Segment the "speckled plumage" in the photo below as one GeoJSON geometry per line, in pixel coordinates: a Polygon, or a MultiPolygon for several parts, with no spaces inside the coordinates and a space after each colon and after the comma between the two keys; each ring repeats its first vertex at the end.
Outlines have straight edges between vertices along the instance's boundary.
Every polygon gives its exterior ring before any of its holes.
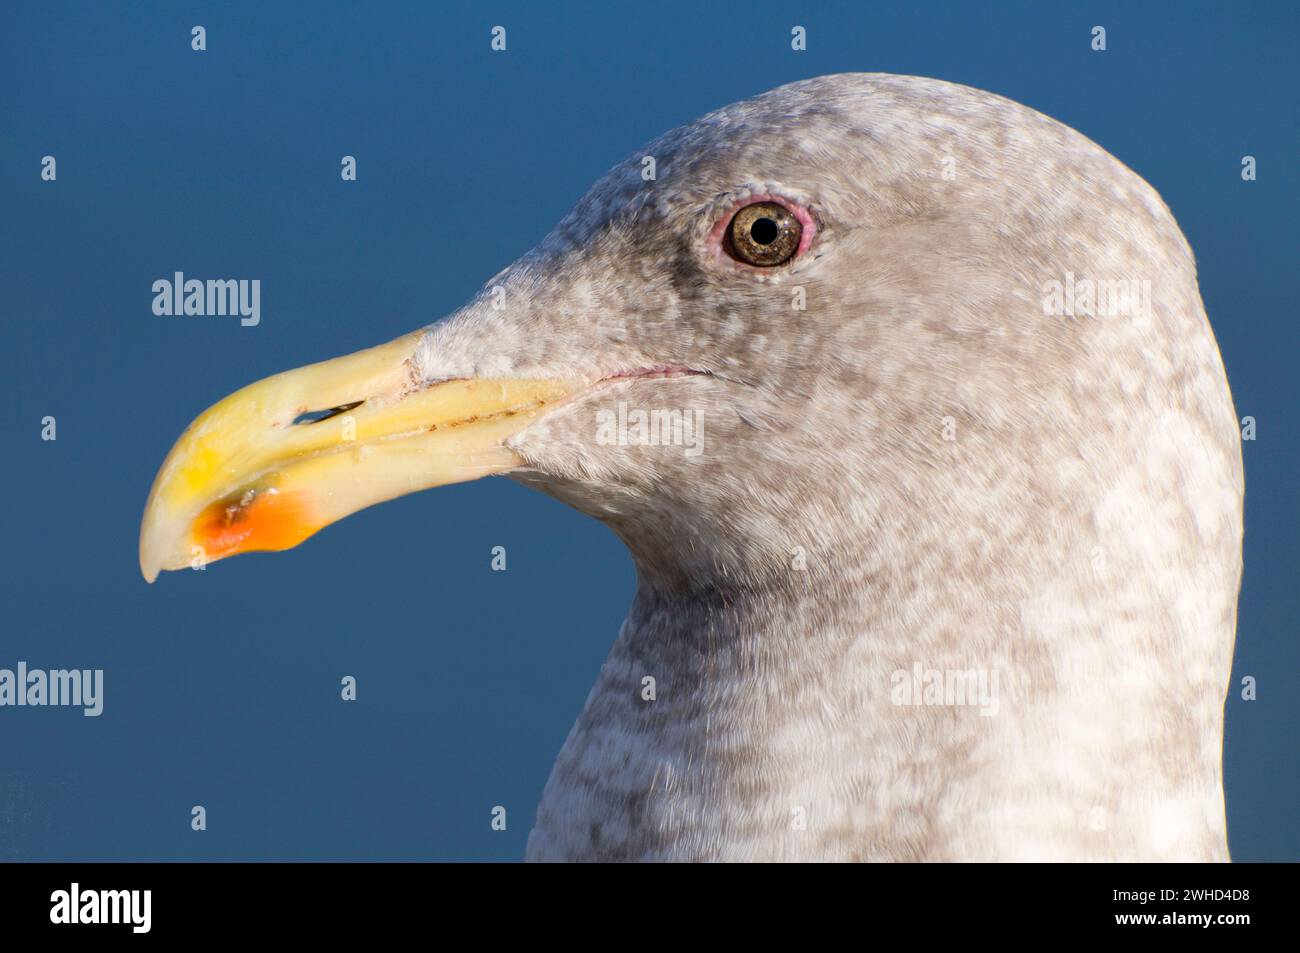
{"type": "Polygon", "coordinates": [[[659,364],[709,371],[706,375],[607,384],[522,431],[510,444],[529,465],[514,475],[606,522],[626,542],[639,570],[636,600],[548,782],[528,848],[529,859],[710,860],[1227,860],[1221,773],[1222,717],[1234,636],[1242,535],[1240,436],[1220,356],[1199,297],[1192,253],[1157,192],[1094,143],[1050,118],[988,93],[929,79],[858,73],[799,82],[720,110],[662,137],[612,170],[538,248],[504,271],[467,308],[429,330],[416,361],[422,377],[570,375],[594,379],[659,364]],[[706,235],[742,196],[767,192],[807,204],[820,224],[815,244],[789,267],[749,273],[705,254],[706,235]],[[701,412],[704,451],[598,443],[596,412],[619,404],[701,412]],[[927,669],[1002,672],[997,713],[963,705],[895,705],[892,678],[919,663],[927,669]],[[1067,276],[1150,282],[1150,314],[1071,317],[1044,313],[1044,285],[1067,276]],[[656,157],[656,180],[642,181],[644,155],[656,157]],[[791,307],[795,287],[805,289],[806,311],[791,307]],[[655,678],[655,700],[643,700],[644,677],[655,678]]]}

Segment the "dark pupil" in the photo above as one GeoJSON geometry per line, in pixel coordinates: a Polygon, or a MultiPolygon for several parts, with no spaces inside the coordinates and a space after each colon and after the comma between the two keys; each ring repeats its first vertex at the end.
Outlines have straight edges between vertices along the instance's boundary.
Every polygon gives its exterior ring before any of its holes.
{"type": "Polygon", "coordinates": [[[767,245],[776,240],[779,234],[779,227],[775,221],[769,218],[758,218],[751,227],[751,237],[754,242],[761,245],[767,245]]]}

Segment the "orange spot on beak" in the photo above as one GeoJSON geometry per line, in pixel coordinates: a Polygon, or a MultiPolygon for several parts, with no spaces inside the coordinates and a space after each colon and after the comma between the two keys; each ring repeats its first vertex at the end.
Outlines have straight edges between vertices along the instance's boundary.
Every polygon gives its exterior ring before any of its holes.
{"type": "Polygon", "coordinates": [[[310,517],[310,508],[302,494],[279,492],[272,489],[249,490],[240,497],[221,500],[206,507],[194,522],[193,533],[194,543],[203,548],[205,560],[212,561],[239,553],[259,551],[280,551],[294,547],[323,527],[310,517]]]}

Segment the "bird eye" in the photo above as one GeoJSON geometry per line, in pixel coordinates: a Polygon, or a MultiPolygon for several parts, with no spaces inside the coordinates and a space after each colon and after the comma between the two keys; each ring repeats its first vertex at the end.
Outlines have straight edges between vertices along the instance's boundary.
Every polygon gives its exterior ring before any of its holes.
{"type": "Polygon", "coordinates": [[[799,248],[802,235],[802,224],[792,212],[781,204],[764,201],[745,206],[736,213],[727,229],[727,248],[734,258],[749,265],[760,267],[770,267],[783,264],[791,260],[799,248]]]}

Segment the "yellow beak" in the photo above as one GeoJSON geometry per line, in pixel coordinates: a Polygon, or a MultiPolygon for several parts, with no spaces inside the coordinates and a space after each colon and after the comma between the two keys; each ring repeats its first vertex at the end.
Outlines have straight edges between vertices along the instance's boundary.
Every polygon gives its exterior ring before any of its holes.
{"type": "Polygon", "coordinates": [[[520,461],[503,443],[546,411],[582,389],[579,380],[451,380],[427,386],[416,380],[410,360],[422,333],[418,332],[368,350],[272,376],[233,393],[201,414],[178,439],[155,478],[142,521],[139,556],[144,579],[152,583],[160,570],[196,567],[237,553],[289,549],[326,526],[365,507],[429,487],[471,480],[519,467],[520,461]]]}

